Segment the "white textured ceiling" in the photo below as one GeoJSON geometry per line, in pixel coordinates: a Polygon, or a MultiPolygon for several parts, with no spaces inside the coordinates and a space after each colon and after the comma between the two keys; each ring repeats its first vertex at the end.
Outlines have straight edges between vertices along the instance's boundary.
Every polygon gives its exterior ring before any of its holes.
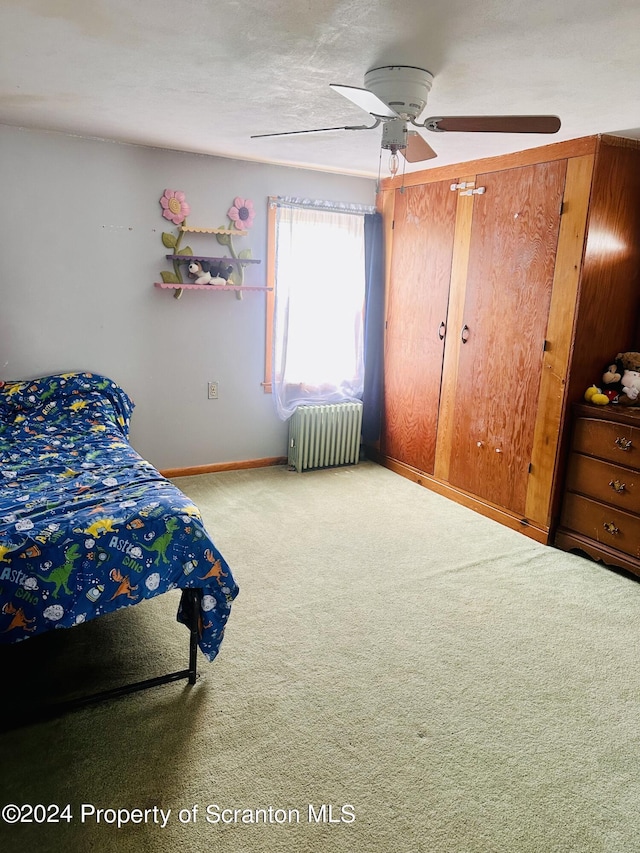
{"type": "Polygon", "coordinates": [[[330,82],[362,87],[366,70],[381,65],[416,65],[436,75],[424,115],[452,115],[552,113],[562,117],[562,129],[555,135],[424,133],[439,158],[406,170],[443,165],[602,132],[640,137],[640,0],[374,0],[0,0],[0,123],[181,150],[371,176],[379,174],[380,131],[348,131],[251,141],[251,134],[368,122],[366,114],[329,88],[330,82]]]}

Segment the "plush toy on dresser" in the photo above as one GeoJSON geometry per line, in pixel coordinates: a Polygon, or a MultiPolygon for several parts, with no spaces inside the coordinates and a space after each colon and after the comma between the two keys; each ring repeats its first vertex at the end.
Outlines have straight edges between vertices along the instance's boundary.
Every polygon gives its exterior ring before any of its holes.
{"type": "Polygon", "coordinates": [[[622,389],[621,381],[624,369],[620,360],[616,356],[616,360],[611,362],[606,368],[602,376],[602,393],[607,396],[610,402],[617,402],[620,393],[622,389]]]}
{"type": "Polygon", "coordinates": [[[618,399],[619,405],[634,406],[640,406],[640,352],[627,352],[618,354],[617,359],[620,363],[623,369],[621,380],[621,390],[618,399]]]}
{"type": "Polygon", "coordinates": [[[604,406],[612,403],[624,406],[640,406],[640,352],[624,352],[617,355],[604,369],[599,387],[594,384],[587,389],[584,395],[584,399],[592,404],[604,406]]]}

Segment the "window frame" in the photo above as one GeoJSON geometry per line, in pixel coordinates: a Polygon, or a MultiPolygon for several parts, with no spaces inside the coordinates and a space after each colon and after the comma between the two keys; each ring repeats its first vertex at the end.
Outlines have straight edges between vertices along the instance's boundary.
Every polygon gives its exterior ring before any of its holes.
{"type": "MultiPolygon", "coordinates": [[[[277,210],[282,197],[270,195],[267,199],[267,242],[266,279],[267,287],[265,313],[265,336],[264,377],[262,383],[264,393],[273,394],[273,331],[276,295],[276,260],[277,210]]],[[[352,206],[368,208],[362,211],[363,214],[376,212],[376,207],[365,205],[356,204],[352,206]]],[[[363,294],[363,323],[365,308],[365,298],[363,294]]],[[[345,203],[346,208],[352,205],[345,203]]]]}
{"type": "Polygon", "coordinates": [[[268,200],[267,225],[267,266],[266,270],[267,284],[265,320],[265,355],[264,362],[265,366],[264,379],[262,383],[264,392],[268,394],[272,393],[273,335],[273,320],[275,304],[276,273],[276,229],[277,197],[269,195],[268,200]]]}

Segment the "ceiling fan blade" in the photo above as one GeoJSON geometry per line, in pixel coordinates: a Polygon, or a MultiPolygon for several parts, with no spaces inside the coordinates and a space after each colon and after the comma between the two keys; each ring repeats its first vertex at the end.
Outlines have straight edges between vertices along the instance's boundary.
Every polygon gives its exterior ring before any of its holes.
{"type": "Polygon", "coordinates": [[[354,130],[365,130],[372,129],[378,126],[381,122],[377,121],[372,125],[345,126],[335,127],[328,127],[304,130],[285,132],[279,132],[253,135],[249,137],[252,138],[250,139],[272,137],[277,137],[291,135],[310,134],[331,131],[354,130]]]}
{"type": "Polygon", "coordinates": [[[432,117],[425,120],[424,125],[427,129],[437,131],[476,132],[511,133],[555,133],[560,129],[561,123],[557,116],[547,115],[530,115],[526,116],[464,116],[432,117]]]}
{"type": "Polygon", "coordinates": [[[342,95],[355,104],[367,112],[373,115],[388,118],[397,118],[398,114],[386,104],[376,95],[372,91],[363,88],[334,84],[330,84],[330,88],[342,95]]]}
{"type": "Polygon", "coordinates": [[[407,146],[405,150],[400,149],[405,158],[408,162],[412,163],[435,158],[437,154],[428,144],[420,134],[414,131],[409,131],[407,138],[407,146]]]}

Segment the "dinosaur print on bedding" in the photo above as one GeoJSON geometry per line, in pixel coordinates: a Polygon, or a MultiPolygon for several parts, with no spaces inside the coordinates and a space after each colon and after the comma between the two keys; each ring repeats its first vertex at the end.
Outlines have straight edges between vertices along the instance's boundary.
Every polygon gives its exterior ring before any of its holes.
{"type": "MultiPolygon", "coordinates": [[[[208,534],[197,508],[177,487],[167,480],[127,442],[133,403],[123,389],[106,377],[89,373],[67,373],[26,381],[0,382],[0,643],[12,643],[56,628],[70,627],[174,589],[197,588],[200,602],[200,649],[210,661],[217,655],[231,607],[238,590],[230,569],[208,534]]],[[[181,602],[176,618],[186,623],[181,602]]]]}

